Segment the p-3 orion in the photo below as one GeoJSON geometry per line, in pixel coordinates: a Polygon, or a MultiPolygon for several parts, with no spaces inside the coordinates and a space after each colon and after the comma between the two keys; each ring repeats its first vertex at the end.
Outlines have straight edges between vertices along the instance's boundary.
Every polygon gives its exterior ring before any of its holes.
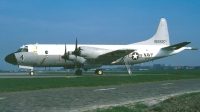
{"type": "Polygon", "coordinates": [[[71,69],[75,68],[76,70],[75,75],[82,75],[82,69],[86,70],[96,68],[95,74],[99,75],[103,74],[102,66],[107,65],[125,65],[129,74],[133,74],[130,69],[130,65],[138,64],[162,58],[169,56],[174,55],[184,50],[196,50],[199,48],[193,47],[183,47],[190,43],[186,41],[174,45],[170,45],[169,35],[168,30],[167,23],[165,18],[161,18],[161,19],[156,32],[153,37],[147,40],[135,43],[124,45],[89,45],[91,44],[84,45],[78,44],[77,39],[75,45],[69,44],[33,44],[23,45],[20,49],[15,52],[10,54],[5,57],[5,61],[14,65],[18,65],[20,69],[21,68],[30,69],[30,75],[34,75],[34,67],[63,67],[66,69],[71,69]]]}

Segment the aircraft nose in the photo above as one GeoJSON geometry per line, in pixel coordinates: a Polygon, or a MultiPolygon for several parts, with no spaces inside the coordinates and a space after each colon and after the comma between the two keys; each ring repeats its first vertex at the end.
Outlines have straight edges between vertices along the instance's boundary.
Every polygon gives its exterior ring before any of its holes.
{"type": "Polygon", "coordinates": [[[12,53],[10,54],[5,57],[5,61],[11,64],[17,64],[17,59],[16,61],[15,55],[16,54],[12,53]]]}

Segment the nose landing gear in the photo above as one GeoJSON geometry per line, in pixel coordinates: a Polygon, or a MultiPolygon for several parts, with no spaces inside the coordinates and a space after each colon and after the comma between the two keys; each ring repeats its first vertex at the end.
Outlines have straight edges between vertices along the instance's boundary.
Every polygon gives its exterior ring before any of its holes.
{"type": "Polygon", "coordinates": [[[32,76],[35,74],[33,70],[31,68],[29,74],[32,76]]]}

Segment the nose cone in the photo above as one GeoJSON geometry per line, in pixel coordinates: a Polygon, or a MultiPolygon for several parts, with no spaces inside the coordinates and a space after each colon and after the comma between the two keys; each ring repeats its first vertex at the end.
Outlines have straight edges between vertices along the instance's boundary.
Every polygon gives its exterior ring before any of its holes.
{"type": "Polygon", "coordinates": [[[17,61],[15,57],[14,53],[12,53],[10,54],[5,57],[5,61],[11,64],[17,64],[17,61]]]}

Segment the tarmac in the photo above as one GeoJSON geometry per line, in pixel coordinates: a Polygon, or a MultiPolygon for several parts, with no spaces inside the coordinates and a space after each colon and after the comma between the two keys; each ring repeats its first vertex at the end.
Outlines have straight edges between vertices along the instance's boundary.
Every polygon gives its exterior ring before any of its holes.
{"type": "MultiPolygon", "coordinates": [[[[83,75],[74,75],[74,73],[72,72],[65,72],[67,73],[63,72],[38,72],[34,74],[36,75],[30,76],[28,72],[7,72],[5,73],[0,73],[0,78],[45,78],[60,77],[65,77],[70,76],[70,78],[75,77],[81,77],[90,76],[94,76],[93,72],[84,72],[83,75]]],[[[128,74],[121,73],[113,74],[105,73],[104,76],[131,76],[127,73],[128,74]]],[[[141,75],[148,75],[146,74],[132,74],[132,76],[141,75]]],[[[169,74],[155,74],[158,75],[171,75],[169,74]]],[[[147,74],[150,75],[152,74],[147,74]]],[[[96,76],[98,76],[97,74],[96,76]]]]}
{"type": "MultiPolygon", "coordinates": [[[[112,106],[127,104],[136,102],[141,101],[148,101],[150,102],[156,99],[164,99],[175,95],[189,92],[200,91],[200,79],[190,79],[186,80],[165,81],[157,82],[152,82],[136,84],[126,84],[118,86],[94,87],[75,87],[56,89],[49,89],[29,91],[16,92],[0,93],[0,112],[7,112],[11,111],[18,112],[24,111],[25,112],[34,112],[38,111],[43,112],[49,111],[54,112],[76,112],[94,109],[97,108],[112,106]]],[[[23,74],[0,74],[0,78],[12,77],[12,78],[20,76],[21,77],[32,77],[25,73],[23,74]]],[[[36,77],[52,77],[56,75],[51,75],[34,76],[36,77]]],[[[65,73],[58,76],[61,77],[66,77],[65,73]]],[[[76,77],[78,76],[73,76],[76,77]]]]}
{"type": "MultiPolygon", "coordinates": [[[[35,75],[31,76],[30,76],[28,72],[20,73],[15,72],[11,72],[7,73],[0,73],[0,78],[46,78],[61,77],[65,77],[70,76],[70,78],[74,77],[78,77],[71,73],[69,74],[62,73],[54,74],[50,72],[48,73],[49,72],[45,73],[36,73],[35,75]]],[[[88,76],[88,74],[84,75],[81,76],[88,76]]]]}

